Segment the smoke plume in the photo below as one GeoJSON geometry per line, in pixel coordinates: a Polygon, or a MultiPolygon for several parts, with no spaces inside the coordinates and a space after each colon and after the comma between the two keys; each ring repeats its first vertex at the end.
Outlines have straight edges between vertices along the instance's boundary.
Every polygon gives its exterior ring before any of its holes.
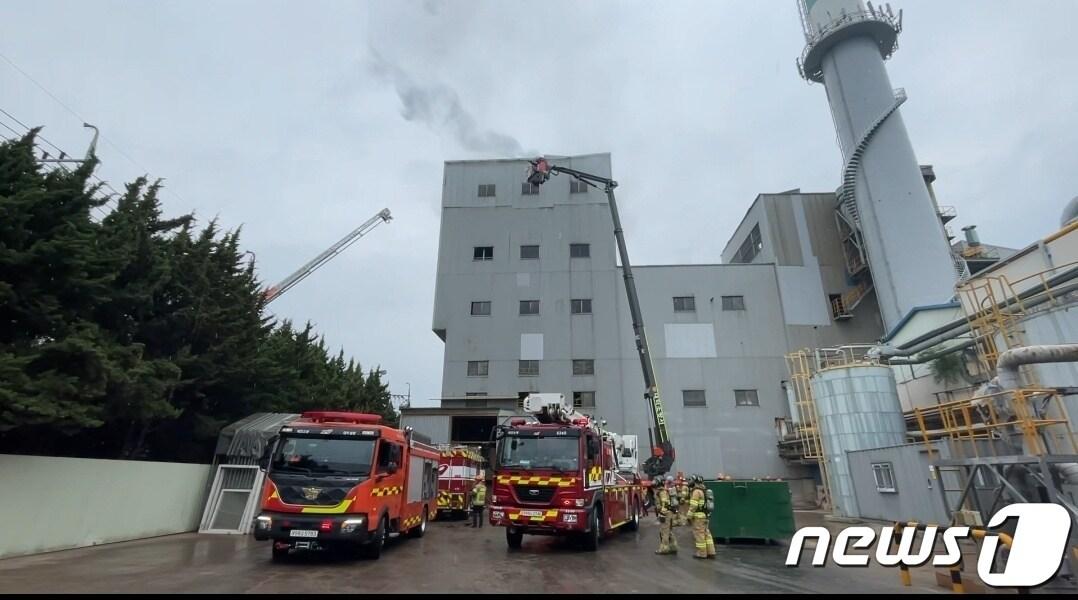
{"type": "Polygon", "coordinates": [[[481,127],[471,113],[463,106],[457,93],[448,85],[432,82],[418,83],[400,67],[386,59],[372,48],[369,67],[373,75],[393,85],[401,103],[401,114],[407,121],[421,123],[438,133],[451,135],[464,149],[475,152],[489,153],[502,157],[518,157],[524,155],[522,145],[512,136],[481,127]]]}

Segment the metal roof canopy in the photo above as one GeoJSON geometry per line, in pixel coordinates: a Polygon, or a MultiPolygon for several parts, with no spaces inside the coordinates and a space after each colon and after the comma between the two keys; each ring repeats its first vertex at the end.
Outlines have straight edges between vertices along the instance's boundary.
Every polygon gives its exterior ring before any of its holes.
{"type": "Polygon", "coordinates": [[[251,461],[247,464],[254,464],[262,455],[268,441],[276,436],[282,426],[300,417],[300,415],[291,413],[256,413],[224,427],[219,434],[215,454],[218,458],[227,457],[229,463],[251,461]]]}

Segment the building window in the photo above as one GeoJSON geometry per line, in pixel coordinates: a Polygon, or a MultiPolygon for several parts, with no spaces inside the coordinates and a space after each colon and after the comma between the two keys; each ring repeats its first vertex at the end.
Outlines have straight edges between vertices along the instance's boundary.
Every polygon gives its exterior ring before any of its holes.
{"type": "Polygon", "coordinates": [[[573,392],[573,404],[574,408],[591,407],[595,407],[595,392],[591,391],[582,391],[578,392],[573,392]]]}
{"type": "Polygon", "coordinates": [[[732,260],[732,263],[744,264],[752,262],[762,249],[762,240],[760,235],[759,224],[757,224],[751,231],[749,235],[739,248],[732,260]]]}
{"type": "Polygon", "coordinates": [[[882,493],[897,493],[893,468],[891,463],[873,463],[872,468],[877,490],[882,493]]]}
{"type": "Polygon", "coordinates": [[[695,312],[695,296],[687,296],[685,297],[673,297],[674,312],[695,312]]]}
{"type": "Polygon", "coordinates": [[[533,377],[539,375],[539,360],[519,360],[518,375],[522,377],[533,377]]]}
{"type": "Polygon", "coordinates": [[[495,184],[480,184],[478,188],[478,197],[494,197],[496,194],[495,188],[495,184]]]}
{"type": "Polygon", "coordinates": [[[467,375],[470,377],[487,377],[489,372],[489,361],[469,361],[467,367],[467,375]]]}
{"type": "Polygon", "coordinates": [[[751,389],[749,390],[735,390],[735,406],[759,406],[759,402],[757,390],[751,389]]]}
{"type": "Polygon", "coordinates": [[[481,247],[474,247],[473,252],[473,260],[480,261],[493,259],[493,246],[483,246],[481,247]]]}
{"type": "Polygon", "coordinates": [[[476,301],[471,303],[471,316],[490,316],[491,312],[491,301],[476,301]]]}
{"type": "Polygon", "coordinates": [[[520,302],[519,315],[539,315],[540,300],[522,300],[520,302]]]}
{"type": "Polygon", "coordinates": [[[588,186],[585,182],[574,179],[570,181],[570,194],[585,193],[588,191],[588,186]]]}
{"type": "Polygon", "coordinates": [[[590,244],[576,243],[570,245],[570,258],[586,258],[590,257],[590,244]]]}
{"type": "Polygon", "coordinates": [[[518,393],[518,398],[517,405],[518,411],[523,412],[524,406],[524,400],[532,393],[527,391],[518,393]]]}
{"type": "Polygon", "coordinates": [[[594,375],[594,360],[588,359],[577,359],[572,361],[573,375],[594,375]]]}
{"type": "Polygon", "coordinates": [[[571,299],[571,314],[592,314],[592,303],[591,299],[571,299]]]}
{"type": "Polygon", "coordinates": [[[704,390],[683,390],[683,406],[688,407],[702,407],[706,406],[706,398],[704,390]]]}
{"type": "Polygon", "coordinates": [[[520,259],[525,260],[532,260],[539,259],[539,251],[540,247],[537,245],[522,245],[520,248],[520,259]]]}
{"type": "Polygon", "coordinates": [[[539,184],[533,184],[526,182],[522,183],[521,192],[522,195],[539,195],[539,184]]]}
{"type": "Polygon", "coordinates": [[[744,297],[742,296],[722,296],[722,311],[745,311],[744,297]]]}

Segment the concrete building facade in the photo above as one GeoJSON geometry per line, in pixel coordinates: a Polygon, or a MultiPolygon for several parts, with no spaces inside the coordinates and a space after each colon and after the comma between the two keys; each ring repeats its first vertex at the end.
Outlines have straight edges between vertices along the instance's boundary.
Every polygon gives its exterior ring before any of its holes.
{"type": "MultiPolygon", "coordinates": [[[[556,177],[538,189],[524,184],[528,164],[520,159],[445,163],[433,330],[445,343],[442,396],[458,406],[463,399],[478,410],[484,398],[520,397],[529,392],[563,392],[584,410],[607,420],[610,429],[647,438],[649,417],[643,397],[643,383],[605,195],[598,189],[577,186],[568,176],[556,177]]],[[[778,457],[777,432],[789,417],[784,355],[792,349],[869,342],[882,336],[882,322],[870,294],[852,314],[835,319],[828,298],[848,288],[834,218],[835,195],[793,192],[759,195],[722,254],[725,264],[635,266],[634,273],[666,413],[677,455],[675,470],[712,476],[721,471],[739,477],[807,475],[778,457]]],[[[556,163],[607,177],[612,173],[608,153],[557,159],[556,163]]],[[[626,231],[630,255],[641,232],[626,231]]],[[[621,211],[637,210],[628,191],[621,211]]]]}

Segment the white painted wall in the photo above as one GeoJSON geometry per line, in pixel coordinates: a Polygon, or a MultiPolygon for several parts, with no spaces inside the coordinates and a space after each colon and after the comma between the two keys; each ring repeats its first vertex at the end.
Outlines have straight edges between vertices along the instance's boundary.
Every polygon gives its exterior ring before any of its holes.
{"type": "Polygon", "coordinates": [[[198,530],[211,466],[171,463],[0,455],[0,508],[8,516],[0,540],[0,558],[124,541],[198,530]]]}

